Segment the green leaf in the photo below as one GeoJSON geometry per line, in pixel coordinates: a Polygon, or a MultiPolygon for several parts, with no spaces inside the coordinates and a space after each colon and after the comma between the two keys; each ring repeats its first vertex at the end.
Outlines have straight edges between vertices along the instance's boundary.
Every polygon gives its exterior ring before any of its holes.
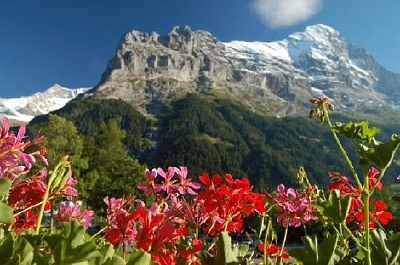
{"type": "Polygon", "coordinates": [[[389,167],[400,144],[400,135],[393,134],[388,142],[384,143],[376,142],[372,143],[371,147],[365,146],[367,145],[362,145],[358,148],[358,152],[360,156],[362,161],[368,161],[378,166],[381,170],[389,167]]]}
{"type": "Polygon", "coordinates": [[[353,139],[359,139],[363,141],[369,142],[373,140],[373,139],[380,131],[380,129],[375,127],[370,128],[368,127],[368,123],[367,121],[364,121],[360,122],[355,122],[357,123],[350,122],[343,124],[339,122],[337,122],[333,125],[333,129],[337,132],[348,138],[353,139]]]}
{"type": "Polygon", "coordinates": [[[386,233],[381,229],[375,229],[371,231],[371,242],[370,246],[371,252],[371,259],[373,264],[392,265],[397,264],[396,262],[400,255],[400,233],[393,234],[389,239],[386,239],[386,233]]]}
{"type": "Polygon", "coordinates": [[[218,236],[216,244],[217,245],[217,249],[216,264],[239,264],[236,254],[233,252],[232,248],[231,239],[229,235],[225,232],[221,232],[218,236]]]}
{"type": "Polygon", "coordinates": [[[15,247],[16,249],[15,254],[19,257],[19,261],[18,264],[21,265],[31,265],[33,260],[34,254],[34,249],[33,247],[25,238],[21,237],[16,241],[15,247]]]}
{"type": "Polygon", "coordinates": [[[0,202],[0,225],[1,223],[6,224],[12,224],[14,223],[13,208],[6,204],[2,202],[0,202]]]}
{"type": "Polygon", "coordinates": [[[8,194],[8,191],[11,186],[11,181],[6,178],[0,178],[0,198],[1,198],[7,194],[8,194]]]}
{"type": "Polygon", "coordinates": [[[136,249],[130,256],[127,263],[125,264],[130,265],[148,265],[152,264],[151,261],[151,255],[148,253],[140,249],[136,249]]]}
{"type": "Polygon", "coordinates": [[[57,264],[61,265],[66,264],[76,263],[90,260],[98,257],[101,255],[96,246],[93,240],[87,240],[85,236],[85,229],[80,225],[78,221],[73,219],[68,223],[63,225],[63,234],[59,235],[52,235],[46,239],[50,246],[53,250],[54,258],[57,264]]]}
{"type": "Polygon", "coordinates": [[[0,241],[0,264],[4,264],[8,261],[9,261],[13,254],[14,250],[14,240],[11,234],[9,233],[7,236],[3,237],[0,241]]]}
{"type": "Polygon", "coordinates": [[[117,256],[113,247],[111,244],[107,244],[103,246],[102,246],[100,250],[100,252],[101,256],[91,260],[89,264],[92,265],[124,265],[126,264],[125,260],[121,257],[117,256]]]}
{"type": "Polygon", "coordinates": [[[336,249],[338,240],[338,236],[337,234],[326,237],[319,245],[316,235],[301,237],[304,245],[304,249],[291,249],[288,251],[290,256],[300,264],[309,265],[334,265],[339,258],[336,253],[336,249]]]}
{"type": "Polygon", "coordinates": [[[333,190],[329,192],[328,200],[323,201],[320,196],[319,201],[315,202],[313,205],[321,214],[329,220],[333,222],[338,224],[343,223],[346,219],[348,212],[350,208],[351,200],[351,196],[347,195],[343,198],[340,197],[340,190],[333,190]]]}

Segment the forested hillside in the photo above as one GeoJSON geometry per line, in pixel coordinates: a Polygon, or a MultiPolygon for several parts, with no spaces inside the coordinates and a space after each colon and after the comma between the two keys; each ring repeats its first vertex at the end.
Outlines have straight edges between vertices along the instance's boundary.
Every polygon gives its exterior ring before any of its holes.
{"type": "MultiPolygon", "coordinates": [[[[65,108],[54,113],[72,122],[83,141],[83,150],[80,159],[88,159],[87,167],[80,170],[80,178],[86,187],[86,196],[94,207],[101,207],[97,201],[103,193],[113,196],[112,192],[120,194],[135,194],[135,185],[141,178],[145,166],[149,167],[188,166],[190,176],[195,179],[201,172],[218,173],[230,172],[237,177],[248,176],[256,188],[261,190],[274,188],[280,183],[295,185],[295,177],[300,166],[304,166],[311,180],[321,185],[328,184],[328,171],[336,171],[347,175],[349,171],[340,155],[331,135],[326,126],[317,120],[311,120],[307,117],[308,113],[299,113],[299,116],[279,118],[262,116],[247,110],[238,102],[203,94],[191,94],[163,107],[158,117],[146,117],[121,100],[99,100],[87,99],[71,101],[65,108]]],[[[31,133],[48,122],[49,115],[35,118],[30,127],[31,133]]],[[[400,170],[398,162],[387,172],[387,182],[394,182],[400,170]]],[[[332,120],[348,121],[349,117],[333,115],[332,120]]],[[[386,125],[386,129],[395,129],[395,125],[386,125]]],[[[345,142],[348,148],[352,143],[345,142]]],[[[389,137],[384,131],[383,136],[389,137]]]]}

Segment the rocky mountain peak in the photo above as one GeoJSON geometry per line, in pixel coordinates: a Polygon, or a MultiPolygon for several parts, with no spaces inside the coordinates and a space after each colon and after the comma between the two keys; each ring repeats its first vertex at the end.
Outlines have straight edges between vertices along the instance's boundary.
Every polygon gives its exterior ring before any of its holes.
{"type": "Polygon", "coordinates": [[[207,31],[197,30],[193,31],[189,26],[175,26],[166,35],[161,36],[157,33],[148,33],[132,30],[123,37],[99,84],[92,91],[92,95],[101,98],[120,98],[132,104],[144,113],[156,114],[161,103],[172,100],[187,93],[203,91],[236,98],[251,109],[274,115],[288,115],[297,113],[304,108],[304,104],[309,98],[324,95],[335,101],[336,106],[356,110],[365,107],[365,102],[372,102],[377,107],[400,103],[400,76],[386,71],[366,52],[347,41],[338,31],[326,25],[318,24],[306,28],[304,32],[297,32],[289,35],[286,39],[274,42],[254,42],[234,41],[223,43],[207,31]]]}

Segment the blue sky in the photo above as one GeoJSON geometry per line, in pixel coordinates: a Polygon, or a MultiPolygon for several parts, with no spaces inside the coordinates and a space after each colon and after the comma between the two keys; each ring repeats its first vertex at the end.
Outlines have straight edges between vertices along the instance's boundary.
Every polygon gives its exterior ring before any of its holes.
{"type": "Polygon", "coordinates": [[[100,79],[101,74],[112,57],[122,35],[132,29],[148,32],[156,31],[164,35],[175,25],[188,25],[195,30],[200,29],[207,30],[222,41],[238,40],[255,41],[272,41],[279,40],[296,31],[303,31],[306,26],[321,23],[331,26],[353,43],[368,50],[380,64],[389,70],[400,73],[400,1],[396,0],[379,1],[375,0],[17,0],[1,0],[0,5],[0,97],[6,98],[24,96],[46,89],[55,83],[71,88],[95,86],[100,79]]]}

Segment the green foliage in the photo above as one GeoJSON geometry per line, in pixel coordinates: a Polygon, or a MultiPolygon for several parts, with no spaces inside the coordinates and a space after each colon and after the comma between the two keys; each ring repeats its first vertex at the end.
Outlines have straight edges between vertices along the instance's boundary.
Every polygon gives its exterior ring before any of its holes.
{"type": "Polygon", "coordinates": [[[343,198],[340,197],[340,191],[336,189],[329,192],[328,199],[325,199],[325,197],[320,190],[320,194],[313,205],[321,214],[321,218],[328,219],[332,222],[338,224],[345,222],[347,216],[350,208],[351,202],[351,197],[349,193],[343,198]]]}
{"type": "Polygon", "coordinates": [[[12,224],[14,222],[13,211],[12,207],[8,206],[6,203],[2,202],[2,200],[8,193],[8,191],[11,186],[11,181],[8,179],[4,178],[0,178],[0,223],[12,224]]]}
{"type": "Polygon", "coordinates": [[[152,262],[151,261],[151,256],[149,253],[145,252],[142,250],[138,250],[136,249],[130,256],[127,263],[125,264],[130,265],[147,265],[156,264],[152,262]]]}
{"type": "Polygon", "coordinates": [[[84,200],[88,195],[85,188],[86,184],[81,178],[81,171],[88,169],[88,158],[84,154],[84,138],[78,131],[73,122],[70,121],[63,117],[52,114],[49,114],[47,123],[40,124],[40,128],[36,127],[38,132],[40,129],[40,134],[46,137],[47,158],[49,163],[49,168],[53,169],[54,167],[62,157],[67,156],[73,170],[73,177],[78,180],[78,191],[84,200]]]}
{"type": "Polygon", "coordinates": [[[160,166],[175,165],[187,165],[193,178],[204,171],[213,172],[229,172],[237,176],[248,176],[258,190],[271,188],[281,183],[292,186],[295,182],[295,175],[299,166],[304,165],[312,181],[322,184],[327,184],[327,171],[341,171],[345,166],[331,138],[327,137],[328,131],[323,127],[315,126],[312,121],[302,117],[289,117],[281,119],[270,117],[264,117],[247,110],[239,104],[225,99],[210,99],[197,94],[193,94],[174,102],[163,110],[159,118],[159,129],[162,133],[155,157],[147,164],[160,166]]]}
{"type": "Polygon", "coordinates": [[[290,256],[300,264],[305,265],[329,265],[338,264],[338,261],[342,258],[337,248],[338,239],[338,235],[335,234],[323,239],[321,243],[318,243],[317,237],[316,235],[306,236],[302,237],[302,241],[304,245],[304,249],[293,249],[289,250],[290,256]]]}
{"type": "MultiPolygon", "coordinates": [[[[124,101],[112,99],[105,100],[97,99],[85,99],[81,100],[74,100],[70,102],[63,108],[53,113],[73,121],[79,132],[84,135],[89,136],[93,136],[99,134],[99,125],[102,123],[106,123],[116,118],[120,122],[119,126],[128,132],[124,143],[130,148],[140,150],[147,147],[144,146],[145,140],[146,129],[151,126],[152,122],[146,118],[130,105],[124,101]]],[[[32,123],[36,123],[35,119],[32,123]]]]}
{"type": "MultiPolygon", "coordinates": [[[[281,183],[288,185],[295,185],[295,176],[299,167],[304,166],[311,181],[323,186],[328,184],[327,172],[336,171],[348,176],[350,173],[326,127],[317,125],[304,116],[279,118],[262,116],[249,110],[236,101],[201,94],[189,94],[183,98],[174,101],[164,107],[156,118],[157,122],[147,119],[130,105],[120,100],[81,99],[72,101],[55,113],[73,122],[80,134],[84,136],[84,148],[81,159],[89,158],[90,169],[84,171],[83,181],[79,188],[84,199],[92,195],[85,190],[94,192],[96,183],[106,175],[99,163],[93,161],[99,158],[97,150],[105,150],[98,138],[101,133],[101,125],[116,119],[118,127],[126,132],[126,136],[122,141],[127,146],[130,156],[139,159],[140,163],[156,167],[161,167],[185,165],[189,168],[191,177],[196,178],[201,172],[220,173],[229,172],[236,176],[248,176],[257,190],[270,189],[281,183]]],[[[348,124],[335,124],[337,130],[348,131],[356,127],[356,134],[363,139],[375,137],[377,132],[376,128],[368,128],[368,123],[353,122],[348,124]]],[[[386,174],[394,176],[385,180],[386,183],[393,183],[400,169],[400,161],[388,169],[386,174]]],[[[382,147],[372,147],[365,155],[377,160],[376,149],[382,147]]],[[[388,136],[386,132],[394,128],[384,125],[379,135],[383,138],[388,136]]],[[[354,143],[350,140],[343,139],[342,143],[347,150],[354,143]]],[[[45,117],[37,117],[32,124],[46,120],[45,117]]],[[[354,151],[348,154],[354,159],[358,154],[354,151]]],[[[350,120],[350,117],[340,116],[340,120],[350,120]]]]}
{"type": "Polygon", "coordinates": [[[100,252],[98,251],[94,240],[85,240],[84,233],[85,235],[85,229],[76,220],[72,220],[68,223],[63,224],[62,233],[49,235],[46,239],[49,245],[52,250],[54,260],[56,264],[71,264],[86,261],[88,261],[100,256],[100,252]]]}
{"type": "Polygon", "coordinates": [[[135,194],[136,184],[142,181],[145,168],[136,160],[130,156],[123,142],[126,135],[125,131],[120,128],[117,120],[111,120],[110,122],[101,124],[99,129],[99,134],[90,141],[87,142],[87,151],[90,158],[88,170],[83,175],[84,182],[87,179],[93,181],[93,186],[88,189],[90,196],[87,200],[88,204],[96,209],[104,208],[103,198],[107,196],[114,197],[121,197],[135,194]]]}
{"type": "Polygon", "coordinates": [[[372,263],[373,264],[392,265],[399,264],[398,261],[400,254],[400,233],[392,234],[388,240],[386,234],[382,229],[376,229],[371,231],[371,245],[370,243],[372,263]]]}
{"type": "Polygon", "coordinates": [[[210,253],[205,251],[200,253],[200,257],[202,264],[209,265],[216,265],[223,264],[232,265],[247,264],[248,261],[244,258],[238,246],[233,247],[231,242],[231,238],[226,232],[222,232],[218,234],[216,245],[217,249],[217,253],[215,256],[210,254],[210,253]]]}

